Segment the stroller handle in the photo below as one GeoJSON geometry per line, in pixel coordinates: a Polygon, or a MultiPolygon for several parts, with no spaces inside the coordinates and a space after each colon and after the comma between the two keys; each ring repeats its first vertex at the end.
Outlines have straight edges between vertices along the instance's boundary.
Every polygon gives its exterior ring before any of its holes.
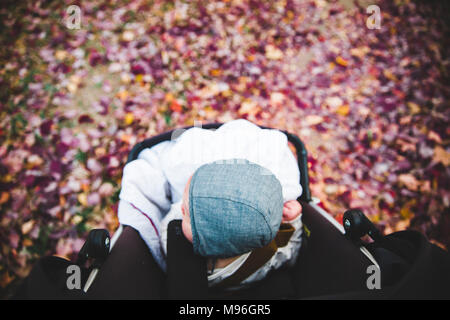
{"type": "MultiPolygon", "coordinates": [[[[307,202],[311,202],[311,195],[309,187],[309,180],[307,160],[307,151],[304,144],[298,136],[283,130],[276,129],[285,134],[288,140],[296,149],[297,160],[300,173],[300,183],[303,190],[302,195],[297,199],[307,202]]],[[[137,159],[140,152],[146,148],[150,148],[164,141],[170,141],[175,130],[186,130],[191,128],[194,126],[188,126],[180,129],[176,129],[154,136],[136,144],[132,149],[128,155],[127,163],[137,159]]],[[[210,123],[210,124],[201,125],[203,129],[217,129],[224,123],[210,123]]],[[[275,129],[270,127],[258,126],[263,129],[275,129]]]]}

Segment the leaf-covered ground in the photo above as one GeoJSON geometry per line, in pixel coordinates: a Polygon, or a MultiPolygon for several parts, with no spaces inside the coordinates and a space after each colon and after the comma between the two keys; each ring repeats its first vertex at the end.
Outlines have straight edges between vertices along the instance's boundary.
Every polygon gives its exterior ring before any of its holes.
{"type": "Polygon", "coordinates": [[[382,13],[381,29],[367,29],[366,4],[356,5],[349,1],[299,0],[264,1],[244,0],[204,1],[95,1],[77,1],[82,11],[81,29],[68,30],[66,9],[73,1],[31,1],[27,4],[6,1],[0,13],[0,295],[5,296],[28,272],[38,257],[49,254],[71,257],[79,250],[88,230],[95,227],[106,227],[112,232],[117,226],[116,209],[122,169],[129,151],[136,142],[175,127],[193,124],[194,120],[205,123],[245,118],[260,124],[288,130],[299,135],[308,147],[312,192],[339,221],[347,208],[360,207],[386,233],[410,227],[419,230],[441,246],[450,246],[449,137],[449,47],[448,6],[411,1],[377,1],[382,13]]]}

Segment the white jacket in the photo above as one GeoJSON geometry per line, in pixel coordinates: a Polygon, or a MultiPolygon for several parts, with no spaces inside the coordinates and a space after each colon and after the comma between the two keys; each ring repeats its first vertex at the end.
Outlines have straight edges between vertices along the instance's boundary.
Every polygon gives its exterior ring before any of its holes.
{"type": "MultiPolygon", "coordinates": [[[[142,151],[137,159],[127,164],[124,168],[118,213],[120,223],[131,226],[138,231],[162,269],[166,271],[166,237],[167,225],[173,218],[180,219],[181,210],[177,209],[177,204],[181,201],[184,188],[189,178],[200,165],[219,160],[242,158],[260,165],[270,170],[281,183],[284,201],[293,200],[301,196],[300,175],[297,162],[288,145],[286,135],[277,130],[263,129],[245,120],[235,120],[225,124],[216,130],[208,130],[195,127],[178,133],[179,136],[142,151]]],[[[243,282],[259,280],[271,269],[281,267],[287,260],[294,261],[301,243],[301,219],[294,225],[297,230],[286,247],[280,249],[266,265],[243,282]]],[[[211,284],[222,280],[232,269],[229,264],[217,277],[219,270],[209,277],[211,284]]],[[[238,262],[230,265],[235,267],[238,262]]]]}

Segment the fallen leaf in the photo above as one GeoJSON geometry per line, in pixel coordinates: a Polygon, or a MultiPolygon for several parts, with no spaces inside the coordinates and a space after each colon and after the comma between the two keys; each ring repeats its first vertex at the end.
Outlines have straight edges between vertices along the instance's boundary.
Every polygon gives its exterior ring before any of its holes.
{"type": "Polygon", "coordinates": [[[279,49],[276,47],[272,45],[267,45],[265,48],[267,58],[273,60],[279,60],[283,58],[283,52],[279,49]]]}
{"type": "Polygon", "coordinates": [[[343,105],[343,100],[341,98],[337,97],[329,97],[325,100],[325,104],[327,105],[334,110],[338,108],[343,105]]]}
{"type": "Polygon", "coordinates": [[[410,110],[411,114],[413,115],[417,114],[421,112],[421,109],[419,105],[413,102],[407,102],[407,105],[410,110]]]}
{"type": "Polygon", "coordinates": [[[60,60],[64,60],[68,55],[67,51],[63,50],[57,50],[56,49],[55,54],[56,59],[60,60]]]}
{"type": "Polygon", "coordinates": [[[438,163],[440,162],[441,163],[445,166],[449,166],[450,164],[450,153],[446,151],[446,150],[439,146],[436,146],[434,150],[434,153],[433,160],[438,163]]]}
{"type": "Polygon", "coordinates": [[[183,110],[182,106],[178,102],[175,98],[174,101],[173,99],[170,105],[170,108],[172,112],[182,112],[183,110]]]}
{"type": "Polygon", "coordinates": [[[437,143],[441,144],[442,142],[441,137],[435,132],[431,130],[430,130],[427,137],[431,140],[436,142],[437,143]]]}
{"type": "Polygon", "coordinates": [[[347,67],[348,65],[348,61],[343,58],[340,56],[339,56],[335,59],[336,61],[336,63],[344,67],[347,67]]]}
{"type": "Polygon", "coordinates": [[[27,234],[31,231],[34,226],[35,222],[34,220],[30,220],[30,221],[24,223],[21,228],[22,234],[26,235],[27,234]]]}
{"type": "Polygon", "coordinates": [[[127,30],[122,33],[122,40],[126,41],[127,42],[133,41],[135,37],[134,33],[131,31],[127,30]]]}
{"type": "Polygon", "coordinates": [[[398,176],[398,181],[404,185],[409,189],[413,191],[417,191],[420,184],[418,180],[411,174],[402,174],[398,176]]]}
{"type": "Polygon", "coordinates": [[[259,110],[258,106],[256,102],[251,100],[247,100],[242,103],[240,108],[239,109],[239,114],[243,115],[244,114],[252,115],[256,114],[259,110]]]}
{"type": "Polygon", "coordinates": [[[134,116],[133,113],[129,112],[130,113],[126,113],[124,120],[124,121],[126,125],[130,125],[132,124],[134,120],[134,116]]]}
{"type": "Polygon", "coordinates": [[[124,101],[128,98],[129,94],[127,90],[122,90],[117,93],[117,97],[123,101],[124,101]]]}
{"type": "Polygon", "coordinates": [[[79,203],[83,206],[87,206],[87,195],[84,193],[80,193],[77,198],[79,203]]]}
{"type": "Polygon", "coordinates": [[[9,200],[10,196],[8,192],[4,191],[3,191],[0,196],[0,205],[5,203],[9,200]]]}
{"type": "Polygon", "coordinates": [[[350,109],[349,105],[345,104],[347,105],[343,105],[339,107],[336,111],[336,113],[342,116],[347,116],[349,113],[350,109]]]}
{"type": "Polygon", "coordinates": [[[364,46],[362,47],[354,48],[350,49],[350,54],[359,58],[362,59],[365,57],[368,52],[370,52],[370,48],[366,46],[364,46]]]}
{"type": "Polygon", "coordinates": [[[222,70],[218,69],[213,69],[211,70],[210,71],[210,75],[214,77],[217,77],[221,75],[222,74],[222,70]]]}
{"type": "Polygon", "coordinates": [[[392,81],[397,82],[398,80],[398,78],[393,74],[391,70],[388,69],[384,69],[383,71],[383,75],[388,79],[392,81]]]}
{"type": "Polygon", "coordinates": [[[323,122],[323,117],[315,115],[309,115],[305,117],[305,120],[308,125],[313,126],[323,122]]]}
{"type": "Polygon", "coordinates": [[[277,92],[273,92],[275,93],[271,93],[270,98],[271,103],[275,105],[277,105],[283,102],[285,97],[283,93],[277,92]]]}

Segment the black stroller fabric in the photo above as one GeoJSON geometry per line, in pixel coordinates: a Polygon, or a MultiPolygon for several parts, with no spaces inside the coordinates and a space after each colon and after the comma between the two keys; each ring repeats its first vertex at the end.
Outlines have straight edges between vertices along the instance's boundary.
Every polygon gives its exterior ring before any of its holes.
{"type": "MultiPolygon", "coordinates": [[[[382,242],[378,246],[385,249],[389,252],[394,252],[405,261],[409,268],[403,275],[398,275],[401,279],[397,279],[396,283],[383,290],[386,297],[397,299],[450,299],[450,257],[449,253],[434,245],[427,241],[421,233],[414,231],[404,231],[391,234],[383,238],[382,242]]],[[[406,264],[401,265],[398,261],[394,261],[394,274],[400,273],[406,264]]],[[[379,256],[380,261],[384,261],[384,256],[379,256]]]]}
{"type": "Polygon", "coordinates": [[[318,299],[431,299],[450,299],[450,254],[426,240],[424,236],[420,233],[415,231],[403,231],[394,233],[384,237],[381,242],[372,246],[371,251],[378,254],[378,261],[383,261],[380,263],[381,271],[381,278],[386,273],[388,277],[392,277],[391,271],[398,277],[392,285],[382,286],[381,290],[372,290],[356,291],[331,295],[325,295],[313,298],[318,299]],[[398,272],[404,268],[407,268],[406,272],[402,274],[398,272]]]}
{"type": "MultiPolygon", "coordinates": [[[[17,300],[36,299],[52,300],[69,299],[83,299],[83,291],[77,289],[69,290],[66,283],[67,279],[66,269],[73,263],[65,259],[53,256],[49,256],[40,259],[34,266],[28,277],[25,279],[16,293],[12,298],[17,300]]],[[[87,275],[87,270],[82,270],[82,279],[86,281],[87,275]]]]}
{"type": "MultiPolygon", "coordinates": [[[[384,272],[393,272],[397,279],[391,280],[392,285],[383,284],[381,290],[355,289],[357,283],[362,289],[365,285],[365,278],[352,282],[337,280],[324,286],[320,279],[325,278],[328,282],[331,277],[347,270],[328,271],[328,275],[321,276],[321,265],[319,261],[317,270],[306,269],[301,265],[310,254],[318,255],[308,243],[303,248],[296,268],[279,270],[270,274],[267,278],[251,288],[230,294],[226,292],[215,292],[207,289],[205,264],[202,258],[194,256],[191,245],[183,236],[179,225],[171,224],[169,231],[168,271],[167,278],[159,269],[136,231],[130,227],[126,227],[90,290],[86,294],[79,290],[68,290],[66,286],[66,269],[72,262],[58,257],[44,257],[37,263],[16,294],[12,299],[203,299],[382,299],[450,299],[450,257],[449,253],[428,242],[422,234],[414,231],[397,232],[387,236],[378,244],[373,244],[370,250],[376,255],[382,270],[382,279],[384,272]],[[315,282],[319,290],[310,290],[315,282]],[[308,278],[314,280],[309,283],[303,280],[308,278]],[[389,265],[401,266],[389,269],[389,265]],[[141,257],[146,250],[148,256],[141,257]],[[342,285],[338,289],[336,283],[342,285]],[[406,273],[398,274],[399,270],[406,273]]],[[[84,270],[82,279],[86,280],[88,270],[84,270]]]]}
{"type": "Polygon", "coordinates": [[[206,259],[194,253],[192,245],[184,236],[182,232],[181,220],[174,220],[169,223],[168,228],[167,257],[167,297],[170,299],[206,299],[208,294],[208,289],[206,263],[206,259]]]}

